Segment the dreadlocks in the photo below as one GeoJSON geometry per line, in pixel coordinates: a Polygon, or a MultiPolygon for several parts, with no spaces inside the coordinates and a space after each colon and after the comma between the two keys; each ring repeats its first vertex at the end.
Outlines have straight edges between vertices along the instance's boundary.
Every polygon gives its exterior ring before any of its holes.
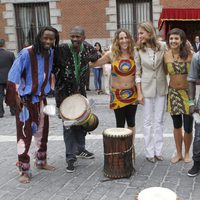
{"type": "Polygon", "coordinates": [[[55,42],[52,48],[55,49],[58,47],[59,43],[59,34],[57,30],[51,26],[45,26],[47,27],[42,27],[36,37],[34,42],[33,47],[35,53],[41,53],[42,49],[41,40],[41,38],[46,30],[51,31],[55,33],[55,42]]]}

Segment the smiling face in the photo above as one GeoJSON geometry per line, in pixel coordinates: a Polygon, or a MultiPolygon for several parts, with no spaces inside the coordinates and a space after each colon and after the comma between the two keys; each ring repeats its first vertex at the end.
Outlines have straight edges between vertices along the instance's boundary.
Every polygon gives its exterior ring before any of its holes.
{"type": "Polygon", "coordinates": [[[53,46],[55,39],[55,33],[53,31],[45,30],[41,38],[41,40],[42,46],[44,50],[48,50],[53,46]]]}
{"type": "Polygon", "coordinates": [[[83,37],[84,36],[77,32],[71,32],[70,35],[70,39],[74,47],[76,48],[80,47],[80,44],[81,46],[83,39],[84,41],[83,37]]]}
{"type": "Polygon", "coordinates": [[[119,41],[119,46],[122,51],[125,50],[127,50],[129,46],[129,39],[126,33],[124,32],[120,32],[119,35],[119,39],[118,37],[119,41]]]}
{"type": "Polygon", "coordinates": [[[182,42],[181,39],[180,35],[176,34],[171,34],[169,37],[169,42],[168,40],[170,48],[173,49],[178,49],[180,46],[182,42]]]}
{"type": "Polygon", "coordinates": [[[72,28],[70,32],[70,37],[71,43],[72,43],[74,48],[77,49],[79,49],[82,43],[85,39],[84,29],[78,26],[77,26],[73,28],[72,28]]]}
{"type": "Polygon", "coordinates": [[[143,43],[147,43],[150,37],[150,33],[149,33],[144,29],[140,27],[138,30],[138,36],[139,42],[145,44],[143,43]]]}

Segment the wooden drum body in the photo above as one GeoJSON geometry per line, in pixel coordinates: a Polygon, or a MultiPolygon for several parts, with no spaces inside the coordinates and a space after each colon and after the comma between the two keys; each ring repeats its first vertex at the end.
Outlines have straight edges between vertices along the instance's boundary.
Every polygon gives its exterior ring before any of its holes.
{"type": "Polygon", "coordinates": [[[97,128],[99,122],[97,116],[92,113],[91,110],[88,99],[83,96],[79,94],[74,94],[76,95],[72,95],[64,99],[60,106],[60,114],[62,119],[65,120],[74,120],[76,121],[76,125],[82,125],[85,130],[88,131],[92,131],[97,128]]]}
{"type": "Polygon", "coordinates": [[[171,190],[167,188],[159,187],[149,187],[151,188],[147,188],[141,191],[136,198],[136,200],[179,200],[179,199],[176,194],[177,193],[175,193],[171,190]]]}
{"type": "Polygon", "coordinates": [[[107,177],[115,179],[120,178],[125,178],[130,177],[133,171],[132,152],[133,143],[132,142],[133,138],[133,134],[131,130],[130,129],[122,128],[108,128],[110,129],[106,129],[103,133],[104,154],[104,175],[107,177]]]}

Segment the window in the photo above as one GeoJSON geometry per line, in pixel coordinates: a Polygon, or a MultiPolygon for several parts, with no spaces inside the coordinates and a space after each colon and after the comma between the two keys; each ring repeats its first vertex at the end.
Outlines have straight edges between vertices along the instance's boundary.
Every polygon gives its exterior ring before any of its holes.
{"type": "Polygon", "coordinates": [[[33,44],[35,37],[40,29],[41,27],[45,26],[50,25],[49,8],[49,4],[47,3],[28,3],[24,4],[14,4],[16,20],[16,29],[18,41],[18,50],[20,50],[25,47],[30,45],[33,44]]]}
{"type": "Polygon", "coordinates": [[[136,39],[137,35],[137,25],[142,22],[147,21],[152,21],[152,0],[117,0],[117,28],[125,28],[129,30],[133,35],[136,39]]]}

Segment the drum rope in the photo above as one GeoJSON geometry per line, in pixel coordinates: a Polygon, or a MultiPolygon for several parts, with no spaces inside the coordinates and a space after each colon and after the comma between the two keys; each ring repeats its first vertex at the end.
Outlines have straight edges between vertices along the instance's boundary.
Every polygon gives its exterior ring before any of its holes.
{"type": "Polygon", "coordinates": [[[128,150],[121,152],[105,153],[103,154],[107,156],[108,154],[108,156],[111,155],[118,155],[126,153],[130,151],[135,147],[133,146],[131,146],[128,150]]]}

